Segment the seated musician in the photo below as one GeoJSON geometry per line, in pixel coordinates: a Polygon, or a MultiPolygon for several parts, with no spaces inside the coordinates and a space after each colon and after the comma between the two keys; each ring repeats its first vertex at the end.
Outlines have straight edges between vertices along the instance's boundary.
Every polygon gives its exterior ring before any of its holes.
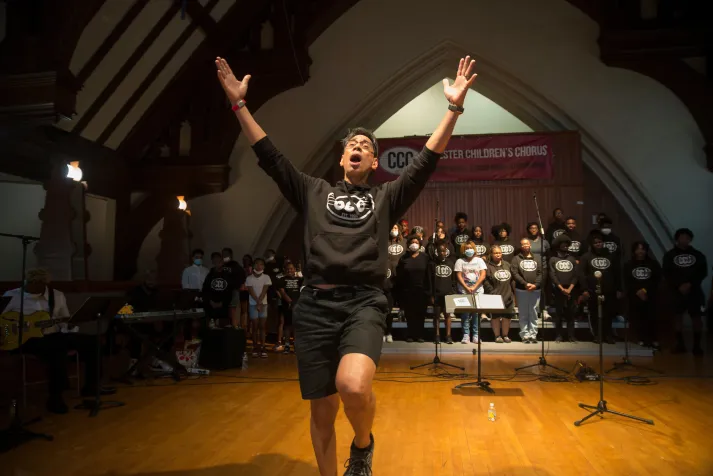
{"type": "MultiPolygon", "coordinates": [[[[97,386],[97,365],[96,342],[94,336],[75,333],[70,323],[59,322],[54,326],[44,329],[42,338],[31,338],[22,345],[22,351],[39,357],[46,366],[49,396],[46,407],[51,413],[63,414],[68,412],[68,407],[63,399],[62,393],[68,387],[67,358],[68,352],[74,350],[79,352],[79,356],[85,363],[85,374],[82,380],[85,384],[82,390],[82,396],[93,396],[97,386]]],[[[64,293],[50,287],[50,275],[45,269],[31,269],[26,272],[26,283],[23,312],[26,319],[36,313],[45,313],[49,314],[42,319],[62,319],[70,316],[64,293]]],[[[4,296],[12,298],[2,313],[15,312],[19,313],[21,302],[21,288],[7,291],[4,296]]],[[[104,396],[117,392],[112,388],[102,388],[101,392],[104,396]]]]}
{"type": "Polygon", "coordinates": [[[158,292],[156,274],[155,270],[146,270],[143,283],[128,291],[127,296],[127,303],[132,306],[134,312],[145,312],[155,310],[157,305],[158,292]]]}

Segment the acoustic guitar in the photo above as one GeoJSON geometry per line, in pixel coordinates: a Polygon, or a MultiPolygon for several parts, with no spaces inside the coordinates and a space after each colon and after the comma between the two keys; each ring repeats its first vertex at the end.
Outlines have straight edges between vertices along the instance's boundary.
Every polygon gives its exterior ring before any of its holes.
{"type": "MultiPolygon", "coordinates": [[[[19,339],[19,313],[13,311],[0,314],[0,350],[5,351],[11,351],[16,349],[20,346],[19,339]]],[[[44,336],[42,330],[59,323],[69,321],[71,317],[52,319],[47,312],[42,311],[38,311],[24,316],[23,344],[31,338],[40,338],[44,336]]]]}

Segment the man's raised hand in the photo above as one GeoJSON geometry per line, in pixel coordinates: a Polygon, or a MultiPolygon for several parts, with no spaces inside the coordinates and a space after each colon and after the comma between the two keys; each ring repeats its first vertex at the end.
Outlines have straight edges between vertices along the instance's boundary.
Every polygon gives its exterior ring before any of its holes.
{"type": "Polygon", "coordinates": [[[471,73],[475,64],[475,60],[471,60],[469,55],[465,59],[461,58],[459,64],[457,74],[454,83],[450,86],[448,79],[443,79],[444,93],[449,102],[458,106],[462,107],[468,90],[477,76],[477,74],[471,73]]]}
{"type": "Polygon", "coordinates": [[[242,81],[238,81],[227,62],[224,58],[217,57],[215,61],[217,69],[217,75],[221,85],[230,101],[233,105],[240,100],[245,98],[248,87],[248,83],[251,77],[250,75],[245,75],[242,81]]]}

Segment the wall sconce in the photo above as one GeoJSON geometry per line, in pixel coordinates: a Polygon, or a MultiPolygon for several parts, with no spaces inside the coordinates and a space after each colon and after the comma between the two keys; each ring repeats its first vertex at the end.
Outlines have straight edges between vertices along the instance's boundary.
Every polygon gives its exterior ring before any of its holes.
{"type": "Polygon", "coordinates": [[[67,164],[68,169],[67,173],[67,177],[77,182],[81,182],[83,174],[81,169],[79,167],[79,161],[73,161],[67,164]]]}
{"type": "Polygon", "coordinates": [[[187,211],[187,204],[184,199],[184,196],[177,196],[178,204],[178,209],[183,211],[187,211]]]}

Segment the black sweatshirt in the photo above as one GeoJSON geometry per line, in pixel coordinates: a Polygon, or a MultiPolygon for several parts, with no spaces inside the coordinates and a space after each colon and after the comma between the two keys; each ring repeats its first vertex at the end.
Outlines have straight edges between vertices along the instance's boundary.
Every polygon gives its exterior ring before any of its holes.
{"type": "Polygon", "coordinates": [[[568,250],[572,256],[579,260],[586,250],[585,244],[581,241],[582,239],[578,231],[576,229],[571,231],[569,229],[565,234],[571,239],[571,244],[568,250]]]}
{"type": "Polygon", "coordinates": [[[230,304],[236,281],[235,273],[229,268],[224,266],[219,270],[211,269],[204,281],[202,292],[204,307],[211,307],[208,301],[221,302],[225,308],[230,304]]]}
{"type": "MultiPolygon", "coordinates": [[[[606,235],[602,233],[603,236],[604,246],[612,255],[617,260],[621,261],[623,256],[622,251],[621,245],[621,241],[619,237],[613,233],[606,235]]],[[[588,250],[591,249],[591,237],[594,232],[597,231],[601,233],[601,229],[595,229],[590,232],[587,238],[587,246],[588,250]]]]}
{"type": "Polygon", "coordinates": [[[597,279],[594,274],[597,271],[601,271],[602,275],[601,280],[602,293],[605,295],[610,295],[618,291],[622,291],[621,275],[619,262],[609,253],[607,249],[602,248],[598,254],[595,250],[585,253],[580,259],[580,275],[579,280],[584,290],[593,293],[596,291],[597,279]]]}
{"type": "Polygon", "coordinates": [[[556,238],[562,234],[566,234],[567,230],[565,222],[561,222],[555,221],[549,225],[546,231],[545,236],[546,240],[550,243],[553,243],[556,238]]]}
{"type": "Polygon", "coordinates": [[[500,239],[496,240],[492,245],[493,247],[498,246],[502,249],[502,259],[510,264],[513,259],[516,251],[515,246],[509,237],[504,240],[500,239]]]}
{"type": "MultiPolygon", "coordinates": [[[[245,271],[242,266],[235,261],[236,260],[231,260],[223,265],[223,271],[226,273],[232,273],[233,275],[232,282],[235,288],[238,289],[244,284],[246,280],[246,276],[245,271]]],[[[265,272],[267,273],[267,269],[265,272]]]]}
{"type": "Polygon", "coordinates": [[[685,250],[675,247],[664,255],[663,262],[663,271],[667,282],[672,288],[676,289],[686,283],[690,283],[694,287],[700,287],[708,272],[706,257],[699,251],[690,246],[685,250]]]}
{"type": "Polygon", "coordinates": [[[662,277],[662,268],[656,260],[649,258],[642,260],[638,260],[634,259],[627,262],[624,266],[624,284],[627,295],[632,298],[640,289],[645,289],[647,294],[651,296],[657,293],[662,277]]]}
{"type": "Polygon", "coordinates": [[[386,276],[388,239],[391,228],[405,213],[414,202],[436,168],[440,155],[424,147],[396,180],[372,187],[367,185],[355,185],[342,181],[333,186],[322,179],[309,176],[299,171],[278,150],[266,136],[253,145],[260,167],[274,180],[289,203],[302,215],[304,224],[304,267],[305,285],[327,284],[344,285],[368,285],[382,287],[386,276]]]}
{"type": "MultiPolygon", "coordinates": [[[[430,282],[428,274],[429,268],[429,257],[424,253],[419,253],[415,258],[409,253],[403,256],[399,262],[396,272],[396,287],[398,292],[405,293],[422,292],[431,295],[430,282]]],[[[404,295],[408,298],[408,293],[404,295]]]]}
{"type": "Polygon", "coordinates": [[[456,274],[454,271],[455,259],[452,255],[443,260],[437,259],[429,263],[429,270],[428,274],[430,279],[430,287],[436,296],[443,296],[453,294],[455,294],[456,285],[455,278],[456,274]]]}
{"type": "Polygon", "coordinates": [[[397,237],[397,239],[390,238],[388,244],[388,258],[389,264],[393,266],[393,270],[394,269],[405,252],[406,251],[405,242],[401,237],[397,237]]]}
{"type": "Polygon", "coordinates": [[[579,277],[579,271],[577,268],[576,259],[572,256],[568,254],[564,257],[561,257],[557,254],[550,258],[549,263],[549,275],[552,281],[555,286],[569,287],[571,285],[577,286],[579,277]]]}
{"type": "Polygon", "coordinates": [[[538,290],[540,288],[542,279],[542,267],[541,262],[536,256],[526,257],[521,253],[513,258],[511,265],[511,270],[515,284],[517,289],[526,290],[526,284],[535,284],[538,290]]]}
{"type": "Polygon", "coordinates": [[[503,299],[506,308],[510,308],[513,304],[513,294],[511,282],[512,279],[511,266],[508,262],[502,260],[499,266],[490,261],[487,262],[486,278],[483,284],[484,288],[486,294],[496,295],[500,295],[503,299]]]}
{"type": "Polygon", "coordinates": [[[483,258],[485,260],[485,256],[489,254],[490,248],[490,244],[481,237],[479,240],[474,237],[472,241],[476,244],[475,252],[475,256],[483,258]]]}
{"type": "Polygon", "coordinates": [[[446,245],[446,258],[453,258],[455,261],[456,255],[456,251],[453,246],[452,242],[446,238],[442,240],[437,239],[435,243],[432,240],[432,235],[429,239],[426,249],[428,256],[433,260],[438,260],[438,257],[437,253],[439,245],[444,244],[446,245]]]}
{"type": "Polygon", "coordinates": [[[473,239],[473,236],[470,230],[466,230],[460,231],[457,227],[455,231],[451,236],[451,242],[458,256],[460,256],[461,245],[473,239]]]}

